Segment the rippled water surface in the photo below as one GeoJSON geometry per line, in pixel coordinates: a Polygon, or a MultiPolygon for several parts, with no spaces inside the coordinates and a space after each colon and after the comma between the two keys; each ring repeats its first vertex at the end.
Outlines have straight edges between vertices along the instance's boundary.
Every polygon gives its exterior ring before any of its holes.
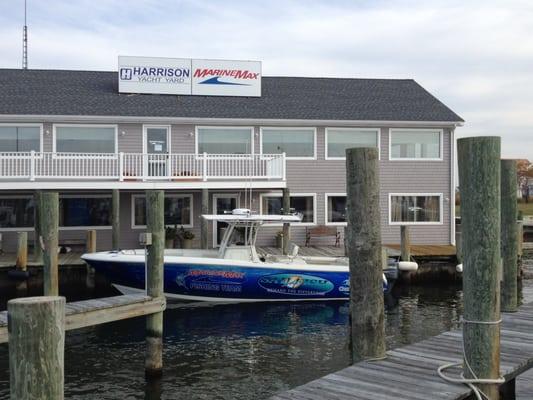
{"type": "MultiPolygon", "coordinates": [[[[65,355],[65,398],[71,399],[263,399],[281,390],[290,388],[349,365],[347,342],[348,324],[348,304],[343,302],[285,303],[214,305],[198,304],[194,305],[170,304],[164,316],[164,376],[161,381],[146,385],[144,375],[144,317],[74,331],[67,332],[65,355]]],[[[461,291],[456,287],[417,287],[405,288],[397,287],[393,297],[387,298],[386,327],[388,349],[423,339],[453,327],[461,311],[461,291]]],[[[5,343],[0,348],[0,398],[8,398],[9,392],[8,349],[5,343]]],[[[88,294],[71,287],[66,294],[72,301],[88,294]]],[[[108,295],[107,288],[97,294],[108,295]]],[[[0,300],[0,304],[5,305],[5,298],[0,300]]]]}

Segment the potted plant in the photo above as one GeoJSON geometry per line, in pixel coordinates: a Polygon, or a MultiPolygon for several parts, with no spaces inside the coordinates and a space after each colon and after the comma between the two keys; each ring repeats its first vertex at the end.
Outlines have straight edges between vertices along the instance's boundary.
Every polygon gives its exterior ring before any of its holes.
{"type": "Polygon", "coordinates": [[[165,228],[165,248],[174,248],[174,244],[176,237],[177,239],[178,233],[177,228],[169,226],[165,228]]]}
{"type": "Polygon", "coordinates": [[[283,231],[278,231],[276,234],[276,246],[281,249],[282,247],[283,249],[283,231]]]}
{"type": "Polygon", "coordinates": [[[181,239],[183,249],[191,249],[192,247],[192,242],[195,237],[194,233],[186,230],[181,226],[179,235],[181,239]]]}

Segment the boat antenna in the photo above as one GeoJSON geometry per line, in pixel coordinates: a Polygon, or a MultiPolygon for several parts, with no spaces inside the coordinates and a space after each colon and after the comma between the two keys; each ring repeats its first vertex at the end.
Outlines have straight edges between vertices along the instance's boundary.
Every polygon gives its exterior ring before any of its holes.
{"type": "Polygon", "coordinates": [[[28,52],[27,45],[28,41],[27,30],[27,0],[25,0],[24,3],[24,18],[23,35],[23,39],[22,60],[22,69],[26,70],[27,68],[28,70],[28,52]]]}

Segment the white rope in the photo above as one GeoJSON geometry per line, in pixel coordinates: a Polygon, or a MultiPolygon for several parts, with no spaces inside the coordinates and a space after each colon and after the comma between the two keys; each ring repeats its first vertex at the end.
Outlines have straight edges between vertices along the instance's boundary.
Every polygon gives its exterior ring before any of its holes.
{"type": "MultiPolygon", "coordinates": [[[[464,333],[462,336],[462,348],[464,363],[468,369],[473,378],[464,378],[464,371],[461,373],[460,378],[453,378],[444,374],[443,370],[453,367],[462,366],[463,362],[455,363],[449,363],[438,367],[437,372],[440,377],[445,380],[452,383],[458,383],[467,385],[472,390],[475,395],[477,400],[484,400],[482,399],[490,400],[487,395],[480,390],[475,384],[498,384],[505,383],[505,379],[501,376],[498,378],[487,378],[481,379],[475,374],[470,365],[466,356],[465,348],[464,333]]],[[[481,321],[465,320],[462,316],[459,323],[466,324],[491,325],[499,325],[502,321],[501,319],[494,321],[481,321]]]]}

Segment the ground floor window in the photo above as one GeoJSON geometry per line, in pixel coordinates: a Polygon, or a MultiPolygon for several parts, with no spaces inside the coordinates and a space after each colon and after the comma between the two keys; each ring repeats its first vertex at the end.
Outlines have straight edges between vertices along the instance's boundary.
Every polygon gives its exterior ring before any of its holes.
{"type": "Polygon", "coordinates": [[[442,223],[442,207],[441,202],[442,198],[442,194],[390,194],[389,211],[390,209],[390,224],[428,224],[442,223]]]}
{"type": "MultiPolygon", "coordinates": [[[[303,215],[302,223],[312,224],[316,223],[315,218],[315,194],[295,194],[290,196],[290,203],[291,211],[302,213],[303,215]]],[[[269,194],[267,195],[262,195],[261,206],[261,212],[268,215],[277,214],[283,214],[282,205],[282,196],[275,194],[269,194]]]]}
{"type": "Polygon", "coordinates": [[[33,228],[34,224],[34,203],[32,197],[17,198],[9,197],[0,198],[0,228],[33,228]]]}
{"type": "Polygon", "coordinates": [[[343,225],[346,224],[346,195],[342,194],[326,194],[326,223],[334,225],[335,224],[343,225]]]}
{"type": "Polygon", "coordinates": [[[59,203],[59,226],[64,227],[107,227],[111,225],[112,204],[112,200],[110,196],[95,197],[81,196],[65,196],[60,198],[59,203]]]}
{"type": "MultiPolygon", "coordinates": [[[[193,220],[192,195],[170,195],[165,197],[164,208],[164,217],[165,225],[174,226],[193,227],[193,220]]],[[[140,228],[146,226],[146,200],[144,195],[133,195],[133,227],[140,228]]]]}

